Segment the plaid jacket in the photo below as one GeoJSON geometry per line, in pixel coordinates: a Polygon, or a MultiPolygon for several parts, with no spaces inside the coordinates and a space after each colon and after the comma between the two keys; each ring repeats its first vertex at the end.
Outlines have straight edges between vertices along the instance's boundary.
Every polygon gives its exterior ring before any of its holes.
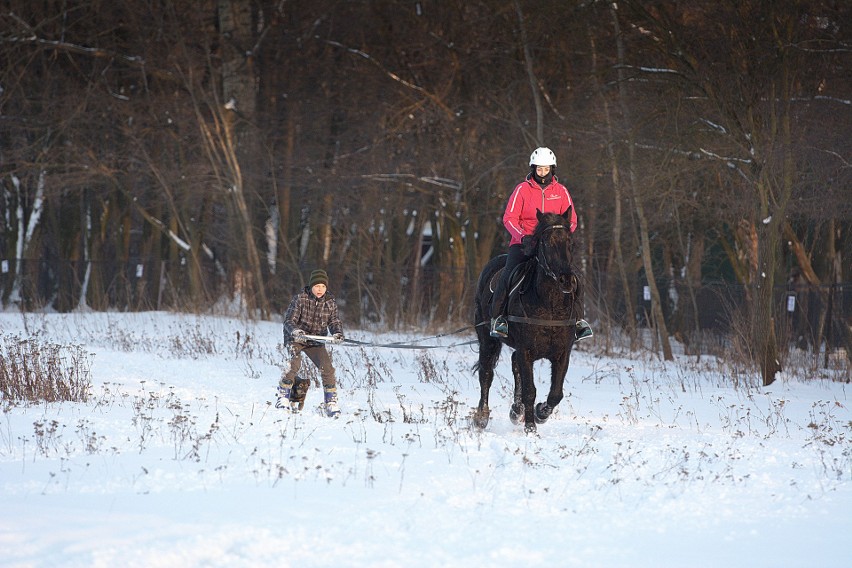
{"type": "Polygon", "coordinates": [[[337,304],[334,296],[328,292],[321,298],[316,298],[307,287],[293,297],[284,315],[283,328],[285,341],[292,341],[292,332],[296,329],[302,329],[306,334],[315,335],[342,333],[342,324],[339,318],[337,304]]]}

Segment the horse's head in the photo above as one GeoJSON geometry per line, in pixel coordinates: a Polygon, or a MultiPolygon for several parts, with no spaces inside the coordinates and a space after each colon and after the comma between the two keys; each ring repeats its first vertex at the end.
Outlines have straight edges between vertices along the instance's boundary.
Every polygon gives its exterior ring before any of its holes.
{"type": "Polygon", "coordinates": [[[523,242],[524,251],[527,256],[535,256],[541,270],[549,277],[554,279],[562,292],[567,294],[575,290],[577,283],[572,270],[573,252],[573,238],[570,227],[572,207],[570,207],[562,214],[536,212],[538,222],[533,234],[525,238],[523,242]]]}

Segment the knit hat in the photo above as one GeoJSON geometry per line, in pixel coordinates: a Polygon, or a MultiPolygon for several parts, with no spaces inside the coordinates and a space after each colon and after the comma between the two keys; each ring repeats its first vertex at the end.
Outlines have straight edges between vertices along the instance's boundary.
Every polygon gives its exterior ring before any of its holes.
{"type": "Polygon", "coordinates": [[[309,287],[312,287],[317,284],[323,284],[327,286],[329,281],[328,276],[325,270],[318,269],[311,272],[309,283],[309,287]]]}

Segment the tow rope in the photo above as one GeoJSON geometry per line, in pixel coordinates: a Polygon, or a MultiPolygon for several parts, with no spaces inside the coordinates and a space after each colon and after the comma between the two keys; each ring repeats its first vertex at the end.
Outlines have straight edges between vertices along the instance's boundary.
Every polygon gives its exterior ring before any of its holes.
{"type": "MultiPolygon", "coordinates": [[[[456,329],[456,330],[414,340],[409,343],[402,342],[378,343],[360,341],[346,338],[340,343],[335,343],[333,336],[313,335],[308,334],[302,335],[305,339],[322,343],[330,343],[343,346],[406,349],[448,349],[478,343],[478,339],[455,343],[448,345],[416,345],[421,342],[453,335],[485,325],[489,325],[488,320],[477,324],[456,329]]],[[[509,315],[506,320],[521,323],[550,327],[572,327],[576,325],[577,319],[563,320],[549,320],[509,315]]]]}
{"type": "MultiPolygon", "coordinates": [[[[446,349],[478,343],[477,339],[463,342],[459,342],[448,345],[415,345],[421,342],[425,341],[449,336],[473,329],[479,326],[484,325],[488,322],[482,322],[474,326],[467,326],[451,331],[414,340],[408,343],[404,342],[377,343],[367,342],[350,339],[344,339],[342,343],[336,344],[341,346],[362,347],[391,348],[400,349],[436,349],[441,348],[446,349]]],[[[332,336],[313,335],[305,334],[303,337],[308,340],[334,344],[334,340],[332,336]]]]}

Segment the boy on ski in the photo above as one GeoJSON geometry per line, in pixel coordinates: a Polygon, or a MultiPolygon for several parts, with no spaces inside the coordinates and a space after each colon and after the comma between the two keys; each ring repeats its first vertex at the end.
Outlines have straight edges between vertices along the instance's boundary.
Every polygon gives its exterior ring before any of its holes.
{"type": "Polygon", "coordinates": [[[311,273],[308,285],[293,297],[284,315],[283,328],[284,338],[290,353],[290,366],[279,382],[277,400],[275,406],[279,408],[289,408],[297,412],[301,409],[308,383],[302,379],[298,379],[301,384],[297,384],[297,375],[301,367],[303,351],[319,370],[324,393],[324,409],[327,416],[336,417],[340,414],[337,395],[335,371],[324,343],[308,339],[306,335],[322,335],[331,334],[333,343],[338,344],[344,341],[342,325],[338,315],[338,307],[334,297],[327,290],[329,280],[326,271],[317,269],[311,273]]]}

